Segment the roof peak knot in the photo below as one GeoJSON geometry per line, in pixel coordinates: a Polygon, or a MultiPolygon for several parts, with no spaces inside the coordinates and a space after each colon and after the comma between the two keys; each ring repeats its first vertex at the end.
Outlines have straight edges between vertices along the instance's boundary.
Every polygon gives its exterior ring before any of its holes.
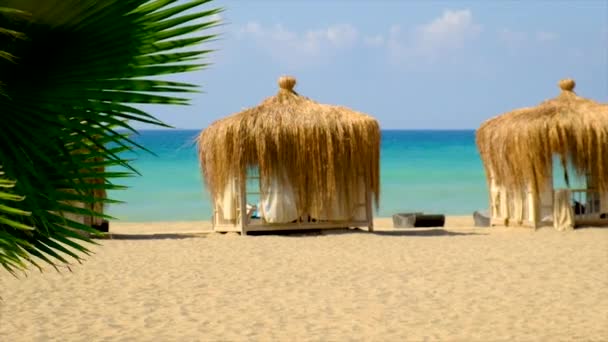
{"type": "Polygon", "coordinates": [[[292,91],[296,83],[296,79],[294,77],[290,76],[281,76],[278,80],[278,84],[280,88],[285,90],[292,91]]]}
{"type": "Polygon", "coordinates": [[[575,86],[575,81],[572,79],[561,79],[558,84],[562,91],[573,91],[573,90],[575,86]]]}

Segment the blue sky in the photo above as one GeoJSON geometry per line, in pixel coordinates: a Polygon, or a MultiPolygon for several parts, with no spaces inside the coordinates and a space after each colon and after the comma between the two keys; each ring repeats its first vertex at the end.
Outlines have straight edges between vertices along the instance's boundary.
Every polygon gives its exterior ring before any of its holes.
{"type": "Polygon", "coordinates": [[[201,84],[204,94],[194,94],[192,104],[186,107],[149,107],[149,112],[177,128],[202,129],[217,119],[255,105],[277,92],[276,79],[286,73],[297,77],[297,92],[320,102],[344,105],[375,116],[383,129],[473,129],[488,118],[519,107],[532,106],[559,93],[557,83],[561,78],[572,77],[578,82],[575,90],[579,95],[608,103],[608,0],[544,1],[378,1],[348,0],[270,1],[255,0],[225,1],[217,0],[206,7],[222,7],[226,10],[219,16],[225,24],[213,31],[221,34],[220,39],[207,45],[218,50],[207,57],[212,66],[203,71],[177,76],[173,79],[201,84]]]}

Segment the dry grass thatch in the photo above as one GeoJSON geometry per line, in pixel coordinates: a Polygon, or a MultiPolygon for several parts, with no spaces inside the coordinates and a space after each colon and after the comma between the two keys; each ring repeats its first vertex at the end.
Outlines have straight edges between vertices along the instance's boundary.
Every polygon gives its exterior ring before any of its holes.
{"type": "Polygon", "coordinates": [[[273,176],[284,182],[289,182],[296,191],[298,209],[300,213],[329,212],[334,196],[340,191],[348,199],[353,201],[361,196],[359,182],[365,181],[373,194],[377,208],[379,200],[379,161],[380,131],[378,122],[372,117],[343,107],[320,104],[296,93],[293,89],[297,80],[291,77],[280,77],[279,82],[280,88],[278,94],[265,100],[259,105],[214,122],[200,134],[198,142],[200,162],[207,187],[214,198],[222,193],[225,187],[234,176],[243,179],[248,169],[258,167],[262,192],[268,188],[273,176]]]}
{"type": "Polygon", "coordinates": [[[551,174],[553,156],[559,156],[563,168],[571,164],[579,177],[587,175],[593,178],[600,191],[608,191],[608,106],[576,95],[574,91],[575,82],[570,79],[560,80],[561,94],[555,98],[543,102],[537,107],[523,108],[489,119],[481,125],[476,134],[477,144],[488,178],[492,175],[498,184],[504,186],[510,191],[519,192],[529,186],[536,197],[543,189],[544,181],[551,174]]]}

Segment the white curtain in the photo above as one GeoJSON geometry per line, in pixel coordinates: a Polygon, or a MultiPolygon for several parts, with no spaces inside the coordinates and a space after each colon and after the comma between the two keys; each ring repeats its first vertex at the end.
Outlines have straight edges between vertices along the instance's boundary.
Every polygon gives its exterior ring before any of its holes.
{"type": "Polygon", "coordinates": [[[261,203],[261,213],[266,222],[273,223],[287,223],[296,220],[299,216],[297,211],[296,200],[294,189],[288,180],[286,174],[280,171],[278,176],[272,178],[268,189],[262,194],[261,203]]]}
{"type": "Polygon", "coordinates": [[[215,203],[216,207],[224,220],[235,220],[237,215],[236,213],[237,203],[239,192],[237,181],[237,179],[233,177],[226,185],[223,194],[215,200],[216,204],[215,203]]]}
{"type": "Polygon", "coordinates": [[[570,204],[571,194],[569,190],[565,189],[561,189],[555,192],[554,203],[554,211],[553,224],[555,229],[559,231],[574,230],[574,212],[570,204]]]}
{"type": "Polygon", "coordinates": [[[330,213],[328,213],[324,210],[312,212],[310,214],[313,218],[321,220],[350,221],[348,220],[363,221],[367,221],[367,208],[366,189],[364,179],[360,177],[358,187],[352,196],[356,196],[356,198],[349,198],[346,194],[346,192],[341,189],[330,199],[332,205],[330,213]]]}

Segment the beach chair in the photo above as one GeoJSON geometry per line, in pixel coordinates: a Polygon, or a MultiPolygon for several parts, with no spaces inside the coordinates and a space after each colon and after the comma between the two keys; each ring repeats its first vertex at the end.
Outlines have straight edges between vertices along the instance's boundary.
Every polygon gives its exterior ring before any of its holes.
{"type": "Polygon", "coordinates": [[[491,221],[487,211],[474,211],[473,215],[475,228],[476,227],[489,227],[490,225],[490,221],[491,221]]]}
{"type": "Polygon", "coordinates": [[[400,213],[393,215],[393,228],[429,227],[443,227],[445,223],[445,215],[437,214],[425,214],[421,212],[416,212],[412,213],[400,213]]]}
{"type": "Polygon", "coordinates": [[[423,214],[421,215],[415,215],[415,219],[414,226],[417,227],[443,227],[445,224],[445,215],[441,214],[423,214]]]}
{"type": "Polygon", "coordinates": [[[416,212],[412,213],[399,213],[395,214],[392,216],[393,222],[393,227],[396,228],[409,228],[414,227],[416,219],[416,215],[421,215],[424,213],[420,212],[416,212]]]}

